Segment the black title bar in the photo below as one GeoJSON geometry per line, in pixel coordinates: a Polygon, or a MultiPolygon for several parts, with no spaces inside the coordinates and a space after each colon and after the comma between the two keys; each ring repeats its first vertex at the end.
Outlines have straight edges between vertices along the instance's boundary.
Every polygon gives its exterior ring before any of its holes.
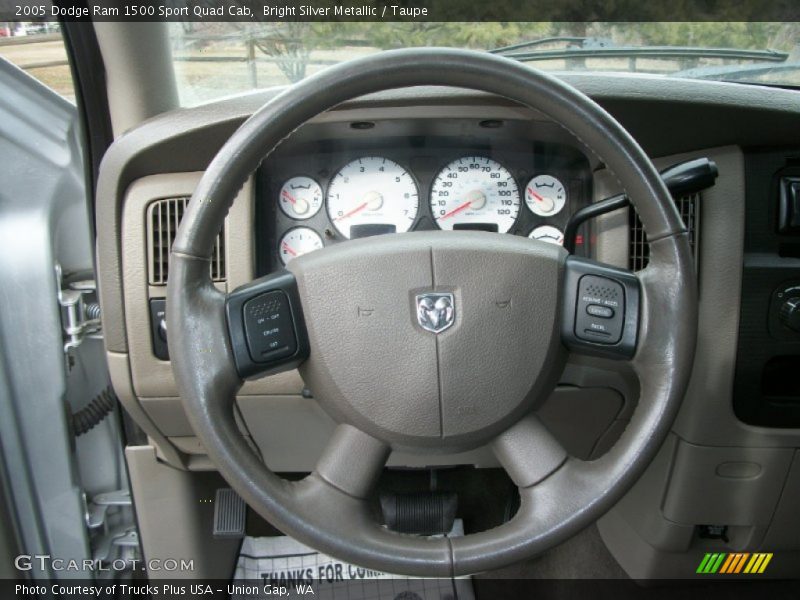
{"type": "Polygon", "coordinates": [[[800,2],[796,0],[741,0],[735,3],[728,0],[690,0],[679,3],[632,0],[394,0],[369,1],[303,0],[299,2],[266,0],[56,0],[52,3],[38,0],[0,0],[0,21],[163,21],[184,22],[245,21],[266,22],[295,21],[338,22],[384,21],[427,22],[489,21],[514,22],[775,22],[800,21],[800,2]]]}

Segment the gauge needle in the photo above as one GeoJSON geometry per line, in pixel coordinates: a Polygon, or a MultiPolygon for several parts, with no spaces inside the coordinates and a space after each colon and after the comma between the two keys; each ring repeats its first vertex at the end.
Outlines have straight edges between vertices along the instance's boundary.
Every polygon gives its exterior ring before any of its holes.
{"type": "Polygon", "coordinates": [[[295,198],[290,194],[284,190],[283,189],[282,194],[285,198],[286,198],[293,204],[297,204],[297,202],[295,198]]]}
{"type": "Polygon", "coordinates": [[[545,200],[546,199],[534,191],[531,187],[528,187],[527,190],[534,198],[540,202],[544,202],[545,200]]]}
{"type": "Polygon", "coordinates": [[[446,213],[439,218],[441,220],[448,218],[464,210],[472,204],[471,200],[462,204],[456,208],[446,213]]]}
{"type": "Polygon", "coordinates": [[[340,221],[350,217],[363,210],[368,206],[368,202],[363,202],[363,203],[341,216],[336,218],[335,221],[340,221]]]}
{"type": "Polygon", "coordinates": [[[283,249],[296,258],[297,254],[286,242],[282,242],[281,246],[282,244],[283,249]]]}

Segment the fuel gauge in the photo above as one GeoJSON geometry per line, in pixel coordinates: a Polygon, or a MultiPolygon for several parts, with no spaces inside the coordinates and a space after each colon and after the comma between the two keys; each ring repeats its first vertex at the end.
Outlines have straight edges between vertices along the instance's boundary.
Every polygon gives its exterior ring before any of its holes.
{"type": "Polygon", "coordinates": [[[309,219],[318,212],[322,204],[323,197],[322,190],[319,184],[308,176],[298,176],[290,179],[283,184],[279,194],[279,204],[283,212],[290,218],[301,220],[309,219]]]}

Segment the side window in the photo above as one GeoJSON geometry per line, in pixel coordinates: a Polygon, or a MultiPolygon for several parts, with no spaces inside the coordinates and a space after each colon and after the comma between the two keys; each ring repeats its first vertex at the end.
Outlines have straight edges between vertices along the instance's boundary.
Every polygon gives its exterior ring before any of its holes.
{"type": "Polygon", "coordinates": [[[4,58],[47,86],[69,101],[75,104],[75,94],[69,62],[61,31],[58,23],[26,22],[0,22],[0,57],[4,58]]]}

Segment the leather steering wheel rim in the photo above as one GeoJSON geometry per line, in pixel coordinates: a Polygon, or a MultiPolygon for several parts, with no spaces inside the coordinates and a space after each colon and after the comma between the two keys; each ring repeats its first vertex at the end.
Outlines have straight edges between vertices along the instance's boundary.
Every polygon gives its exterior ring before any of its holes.
{"type": "Polygon", "coordinates": [[[334,66],[293,85],[254,114],[231,137],[205,171],[184,216],[171,252],[167,310],[172,366],[187,415],[203,445],[222,475],[250,506],[278,528],[317,549],[369,568],[417,576],[453,576],[493,569],[546,551],[595,521],[617,502],[643,472],[665,439],[686,389],[694,356],[697,313],[694,268],[686,232],[670,196],[653,165],[632,137],[602,108],[576,89],[546,74],[506,58],[471,51],[447,49],[412,49],[386,52],[334,66]],[[423,85],[437,85],[471,89],[501,96],[533,109],[565,127],[613,172],[638,212],[651,244],[649,267],[636,274],[641,290],[637,351],[630,362],[640,381],[640,398],[628,428],[604,456],[589,462],[566,456],[534,419],[523,418],[492,444],[519,490],[522,505],[512,520],[494,529],[462,537],[430,539],[393,533],[376,523],[365,500],[390,451],[390,446],[346,423],[339,425],[327,451],[312,474],[301,482],[289,482],[272,473],[244,440],[234,419],[235,396],[242,382],[234,364],[225,315],[225,297],[210,281],[208,263],[214,242],[235,195],[268,152],[309,119],[348,100],[379,91],[423,85]],[[528,463],[550,455],[548,468],[538,471],[528,463]]]}

